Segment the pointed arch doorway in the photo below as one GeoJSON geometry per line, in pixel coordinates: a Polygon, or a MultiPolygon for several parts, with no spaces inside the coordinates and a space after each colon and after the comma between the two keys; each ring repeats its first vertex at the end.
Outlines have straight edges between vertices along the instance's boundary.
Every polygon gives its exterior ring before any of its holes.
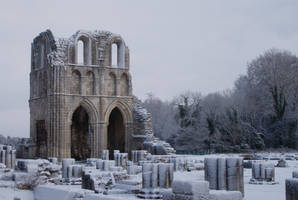
{"type": "Polygon", "coordinates": [[[125,129],[124,120],[121,111],[116,107],[115,107],[110,114],[109,118],[109,122],[107,130],[108,134],[108,139],[107,143],[109,151],[110,151],[109,156],[110,154],[110,159],[113,159],[113,150],[120,150],[120,152],[125,152],[125,129]]]}
{"type": "Polygon", "coordinates": [[[83,106],[79,106],[74,112],[72,117],[71,132],[71,157],[76,159],[77,160],[86,160],[86,159],[91,157],[91,140],[90,142],[91,136],[91,131],[90,120],[89,116],[87,112],[83,106]]]}

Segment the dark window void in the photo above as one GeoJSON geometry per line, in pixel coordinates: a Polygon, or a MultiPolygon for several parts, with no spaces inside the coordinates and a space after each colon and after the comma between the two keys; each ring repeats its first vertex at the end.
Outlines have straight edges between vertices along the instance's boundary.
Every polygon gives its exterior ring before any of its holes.
{"type": "Polygon", "coordinates": [[[71,157],[77,160],[85,160],[91,156],[90,139],[91,133],[91,129],[89,125],[89,117],[85,109],[81,106],[76,109],[76,110],[73,115],[72,119],[71,132],[71,157]]]}
{"type": "Polygon", "coordinates": [[[39,157],[46,157],[47,155],[47,132],[45,126],[45,120],[37,120],[36,123],[36,156],[39,157]]]}
{"type": "Polygon", "coordinates": [[[122,115],[119,109],[118,108],[114,108],[110,115],[109,119],[108,132],[108,148],[110,151],[109,156],[110,154],[110,159],[113,159],[113,150],[120,150],[120,152],[124,152],[125,150],[125,129],[122,115]]]}

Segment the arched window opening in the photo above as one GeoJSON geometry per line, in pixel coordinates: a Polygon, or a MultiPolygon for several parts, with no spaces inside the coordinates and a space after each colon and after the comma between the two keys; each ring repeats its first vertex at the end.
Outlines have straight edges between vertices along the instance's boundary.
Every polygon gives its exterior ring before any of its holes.
{"type": "Polygon", "coordinates": [[[46,96],[47,96],[47,80],[48,82],[47,74],[48,73],[44,72],[43,79],[43,95],[46,96]]]}
{"type": "Polygon", "coordinates": [[[117,92],[116,89],[117,91],[116,84],[116,78],[115,74],[111,73],[110,72],[109,76],[107,88],[108,88],[108,95],[111,96],[116,96],[117,92]]]}
{"type": "Polygon", "coordinates": [[[120,83],[120,95],[123,96],[128,96],[129,94],[129,80],[126,74],[124,74],[121,76],[120,83]]]}
{"type": "Polygon", "coordinates": [[[71,157],[76,159],[77,160],[85,160],[91,156],[91,148],[90,141],[91,137],[92,129],[89,122],[89,116],[86,110],[81,106],[79,106],[75,111],[73,114],[72,118],[71,131],[71,157]]]}
{"type": "Polygon", "coordinates": [[[45,47],[43,43],[42,43],[40,47],[41,48],[40,51],[40,66],[42,69],[45,65],[45,47]]]}
{"type": "Polygon", "coordinates": [[[112,66],[114,66],[114,67],[118,66],[118,45],[115,43],[113,43],[112,46],[112,66]]]}
{"type": "Polygon", "coordinates": [[[86,90],[86,94],[89,95],[94,95],[95,93],[95,80],[94,73],[92,71],[88,71],[87,73],[87,77],[86,90]]]}
{"type": "Polygon", "coordinates": [[[86,63],[83,61],[85,60],[84,57],[85,59],[84,53],[85,55],[84,46],[84,42],[81,40],[79,40],[77,44],[77,60],[78,58],[77,62],[78,64],[82,64],[86,63]]]}
{"type": "Polygon", "coordinates": [[[114,108],[110,114],[109,119],[108,127],[107,128],[108,138],[107,145],[108,143],[108,148],[110,151],[110,159],[113,159],[113,150],[120,150],[120,152],[125,152],[125,129],[124,120],[121,112],[117,107],[115,108],[114,108]]]}
{"type": "Polygon", "coordinates": [[[39,74],[38,89],[38,96],[41,97],[42,96],[43,88],[43,80],[42,73],[39,74]]]}
{"type": "Polygon", "coordinates": [[[79,71],[76,70],[72,72],[72,82],[71,86],[72,84],[71,93],[74,94],[81,94],[81,75],[79,71]]]}

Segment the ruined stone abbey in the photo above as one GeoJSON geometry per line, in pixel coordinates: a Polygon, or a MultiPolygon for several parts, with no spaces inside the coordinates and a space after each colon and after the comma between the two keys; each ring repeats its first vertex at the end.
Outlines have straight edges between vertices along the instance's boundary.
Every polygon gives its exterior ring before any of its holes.
{"type": "Polygon", "coordinates": [[[30,89],[30,97],[29,101],[30,111],[30,151],[31,157],[54,157],[63,158],[70,157],[80,160],[93,157],[99,157],[103,149],[116,150],[123,152],[129,152],[134,149],[146,149],[154,153],[162,152],[166,153],[172,151],[169,145],[153,137],[150,114],[133,100],[129,61],[130,57],[129,50],[121,36],[107,31],[79,31],[69,38],[55,38],[51,31],[47,30],[41,33],[33,40],[31,58],[30,89]]]}

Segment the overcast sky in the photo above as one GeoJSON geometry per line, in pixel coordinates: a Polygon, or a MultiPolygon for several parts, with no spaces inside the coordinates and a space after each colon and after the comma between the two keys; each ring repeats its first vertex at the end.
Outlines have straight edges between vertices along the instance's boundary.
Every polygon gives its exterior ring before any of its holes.
{"type": "Polygon", "coordinates": [[[92,30],[98,29],[111,31],[122,35],[131,52],[131,71],[133,79],[133,93],[143,99],[149,91],[163,99],[168,100],[187,90],[198,91],[204,94],[232,88],[234,82],[240,74],[245,74],[247,62],[251,60],[268,49],[274,47],[288,50],[298,55],[298,1],[294,0],[192,0],[146,0],[96,0],[92,1],[86,0],[51,0],[47,1],[33,0],[10,0],[1,2],[0,13],[0,65],[1,69],[0,88],[1,95],[0,114],[0,134],[15,136],[24,136],[29,137],[29,108],[28,104],[29,92],[30,46],[33,38],[46,29],[50,28],[55,36],[69,37],[79,29],[92,30]]]}

